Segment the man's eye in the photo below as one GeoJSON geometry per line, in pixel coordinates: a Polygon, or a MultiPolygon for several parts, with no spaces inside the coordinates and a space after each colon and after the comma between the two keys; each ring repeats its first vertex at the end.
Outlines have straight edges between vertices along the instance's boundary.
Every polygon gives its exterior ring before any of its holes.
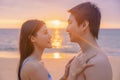
{"type": "Polygon", "coordinates": [[[68,24],[72,24],[72,22],[68,22],[68,24]]]}

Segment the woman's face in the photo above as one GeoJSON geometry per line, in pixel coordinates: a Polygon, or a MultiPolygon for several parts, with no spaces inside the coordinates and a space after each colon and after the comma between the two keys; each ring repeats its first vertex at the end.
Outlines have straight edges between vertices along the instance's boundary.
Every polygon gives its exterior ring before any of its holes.
{"type": "Polygon", "coordinates": [[[43,48],[41,49],[46,48],[51,48],[52,47],[51,40],[51,36],[46,26],[47,25],[43,25],[37,33],[35,37],[34,35],[31,39],[34,45],[35,46],[39,48],[43,48]]]}

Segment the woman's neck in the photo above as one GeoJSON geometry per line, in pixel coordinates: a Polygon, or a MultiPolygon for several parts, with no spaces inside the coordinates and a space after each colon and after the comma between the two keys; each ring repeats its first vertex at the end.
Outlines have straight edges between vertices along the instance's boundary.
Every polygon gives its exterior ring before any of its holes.
{"type": "Polygon", "coordinates": [[[38,60],[42,60],[41,59],[44,49],[42,49],[35,47],[35,48],[31,56],[38,60]]]}

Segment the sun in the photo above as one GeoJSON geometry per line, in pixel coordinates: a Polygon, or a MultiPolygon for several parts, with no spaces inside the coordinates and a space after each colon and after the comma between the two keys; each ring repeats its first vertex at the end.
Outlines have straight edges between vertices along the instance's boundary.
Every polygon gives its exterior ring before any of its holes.
{"type": "Polygon", "coordinates": [[[67,25],[66,21],[62,21],[58,19],[54,19],[56,20],[47,20],[46,23],[49,28],[51,28],[58,29],[65,28],[67,25]]]}
{"type": "Polygon", "coordinates": [[[57,52],[53,54],[53,57],[57,59],[60,58],[61,58],[60,53],[57,52]]]}
{"type": "Polygon", "coordinates": [[[61,22],[60,20],[53,20],[52,23],[53,24],[56,26],[58,26],[62,23],[61,22]]]}

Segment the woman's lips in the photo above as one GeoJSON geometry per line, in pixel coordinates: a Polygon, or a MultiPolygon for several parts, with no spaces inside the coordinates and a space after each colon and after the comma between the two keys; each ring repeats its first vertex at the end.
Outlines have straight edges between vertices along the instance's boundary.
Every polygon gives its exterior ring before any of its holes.
{"type": "Polygon", "coordinates": [[[48,43],[51,43],[51,41],[48,41],[48,43]]]}

